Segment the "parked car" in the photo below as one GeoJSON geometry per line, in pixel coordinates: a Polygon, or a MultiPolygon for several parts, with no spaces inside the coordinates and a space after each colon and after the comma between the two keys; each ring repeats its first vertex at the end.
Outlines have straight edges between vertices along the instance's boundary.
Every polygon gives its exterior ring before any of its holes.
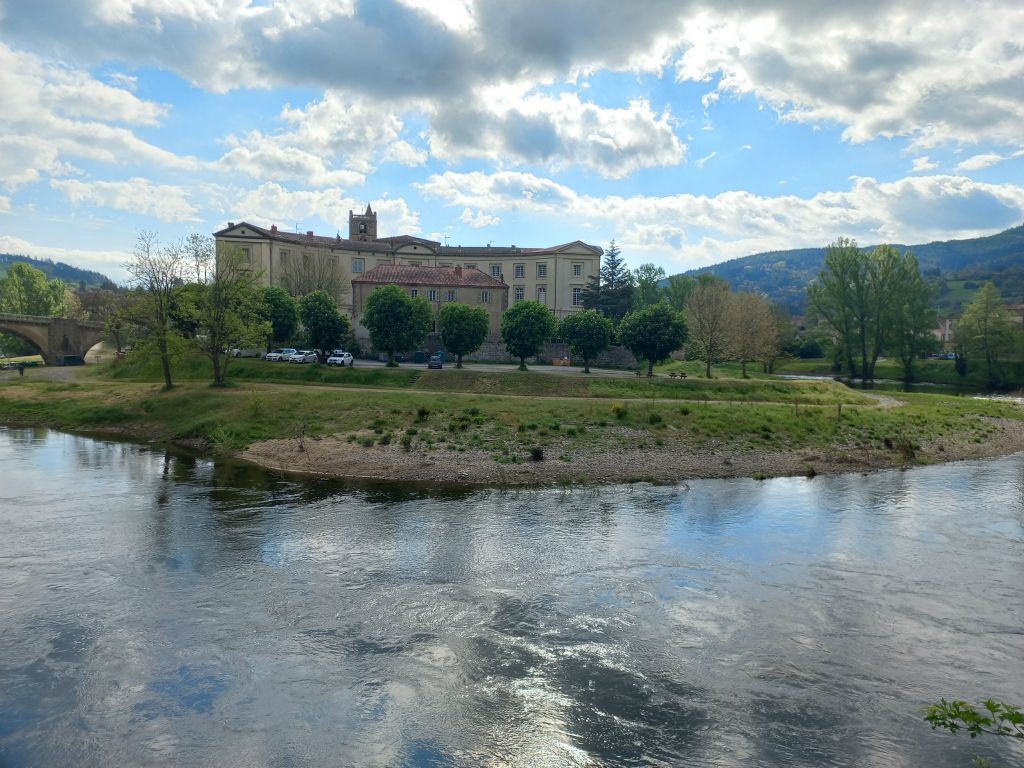
{"type": "Polygon", "coordinates": [[[289,359],[290,362],[299,364],[316,362],[318,358],[316,352],[309,350],[300,350],[291,355],[289,359]]]}
{"type": "Polygon", "coordinates": [[[345,366],[353,367],[354,363],[354,358],[350,353],[343,350],[334,350],[327,359],[326,363],[328,366],[335,365],[344,367],[345,366]]]}
{"type": "Polygon", "coordinates": [[[288,361],[292,355],[296,353],[298,350],[291,348],[278,348],[267,354],[265,359],[269,361],[288,361]]]}
{"type": "Polygon", "coordinates": [[[443,359],[440,355],[436,355],[431,356],[427,364],[428,369],[443,369],[443,359]]]}
{"type": "Polygon", "coordinates": [[[261,348],[231,348],[230,353],[233,357],[238,358],[246,357],[261,358],[265,357],[266,351],[261,348]]]}

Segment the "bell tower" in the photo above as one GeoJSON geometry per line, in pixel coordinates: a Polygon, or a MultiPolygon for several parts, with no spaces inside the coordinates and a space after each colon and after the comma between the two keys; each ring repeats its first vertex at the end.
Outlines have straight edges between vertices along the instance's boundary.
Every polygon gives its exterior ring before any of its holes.
{"type": "Polygon", "coordinates": [[[349,214],[349,240],[369,241],[377,239],[377,215],[368,204],[364,214],[354,214],[350,209],[349,214]]]}

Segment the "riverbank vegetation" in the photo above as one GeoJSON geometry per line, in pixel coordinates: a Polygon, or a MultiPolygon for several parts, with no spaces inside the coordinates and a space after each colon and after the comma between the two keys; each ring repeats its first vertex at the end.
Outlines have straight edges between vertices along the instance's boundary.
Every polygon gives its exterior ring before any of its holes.
{"type": "Polygon", "coordinates": [[[233,369],[233,387],[222,388],[180,375],[175,389],[162,390],[159,364],[145,376],[123,363],[106,372],[85,372],[66,380],[4,378],[0,384],[0,422],[114,433],[137,439],[176,442],[225,455],[241,455],[271,466],[333,474],[419,479],[436,472],[443,479],[488,482],[542,482],[565,478],[610,481],[637,479],[674,480],[703,476],[806,474],[930,462],[1024,448],[1021,410],[1013,404],[957,397],[901,394],[901,402],[873,397],[832,382],[741,379],[654,380],[540,373],[375,368],[329,371],[321,367],[278,365],[242,360],[233,369]],[[290,378],[308,371],[332,378],[313,382],[290,378]],[[530,466],[526,479],[509,476],[508,467],[530,466]],[[276,379],[242,379],[244,372],[266,371],[276,379]]]}

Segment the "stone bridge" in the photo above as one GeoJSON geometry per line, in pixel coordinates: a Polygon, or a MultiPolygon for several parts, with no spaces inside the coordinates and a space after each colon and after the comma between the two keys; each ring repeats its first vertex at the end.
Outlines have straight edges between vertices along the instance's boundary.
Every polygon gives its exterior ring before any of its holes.
{"type": "Polygon", "coordinates": [[[0,314],[0,332],[6,332],[26,341],[37,348],[48,365],[62,365],[66,357],[84,357],[87,351],[104,338],[104,323],[95,321],[86,321],[63,318],[10,314],[0,314]]]}

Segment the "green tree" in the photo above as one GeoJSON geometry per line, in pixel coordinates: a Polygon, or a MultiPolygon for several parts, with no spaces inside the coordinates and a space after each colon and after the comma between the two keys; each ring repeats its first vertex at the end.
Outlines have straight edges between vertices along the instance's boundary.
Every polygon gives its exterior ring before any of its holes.
{"type": "Polygon", "coordinates": [[[653,375],[654,365],[668,359],[671,353],[682,347],[686,341],[688,332],[687,323],[682,314],[665,303],[660,303],[643,308],[627,314],[619,325],[618,333],[620,342],[639,358],[648,361],[648,375],[653,375]]]}
{"type": "Polygon", "coordinates": [[[639,266],[633,272],[635,285],[634,302],[636,309],[658,303],[664,299],[664,292],[658,283],[666,277],[664,269],[653,264],[647,263],[639,266]]]}
{"type": "Polygon", "coordinates": [[[914,363],[924,353],[937,347],[937,341],[933,333],[938,323],[936,311],[932,304],[936,289],[922,278],[917,258],[907,251],[896,265],[890,292],[892,298],[891,317],[888,323],[889,346],[893,354],[902,362],[904,381],[911,382],[915,379],[914,363]]]}
{"type": "Polygon", "coordinates": [[[501,324],[501,335],[510,354],[520,360],[519,370],[527,370],[525,359],[538,354],[547,340],[553,335],[555,328],[555,321],[550,309],[536,301],[527,300],[517,302],[504,313],[501,324]]]}
{"type": "Polygon", "coordinates": [[[367,297],[361,320],[362,324],[368,329],[373,347],[388,354],[388,366],[395,366],[394,354],[399,351],[405,351],[421,345],[430,331],[432,322],[432,307],[424,297],[411,297],[398,286],[393,284],[377,288],[367,297]]]}
{"type": "Polygon", "coordinates": [[[572,354],[583,359],[585,373],[590,373],[590,361],[610,346],[613,338],[614,328],[610,320],[595,310],[585,309],[569,315],[562,319],[558,326],[558,335],[568,344],[572,354]]]}
{"type": "Polygon", "coordinates": [[[1012,348],[1014,323],[993,283],[988,282],[976,295],[973,301],[966,307],[962,316],[953,327],[956,346],[962,350],[969,366],[972,360],[983,360],[988,387],[993,388],[999,385],[1001,363],[1012,348]]]}
{"type": "Polygon", "coordinates": [[[462,368],[462,357],[479,349],[488,334],[490,321],[487,311],[482,307],[453,302],[448,302],[441,308],[439,320],[442,343],[449,353],[456,355],[456,368],[462,368]]]}
{"type": "Polygon", "coordinates": [[[132,317],[146,343],[154,348],[160,360],[166,389],[172,389],[171,357],[180,349],[180,336],[173,326],[172,315],[176,290],[182,283],[186,268],[186,255],[181,244],[161,245],[155,232],[144,232],[139,234],[132,256],[125,266],[131,281],[139,289],[132,304],[132,317]]]}
{"type": "Polygon", "coordinates": [[[593,277],[583,292],[582,300],[584,308],[595,309],[617,323],[633,306],[634,283],[632,274],[626,267],[618,247],[613,240],[604,253],[602,265],[597,276],[593,277]]]}
{"type": "Polygon", "coordinates": [[[689,297],[698,284],[696,279],[687,275],[674,275],[668,278],[668,283],[664,289],[664,294],[668,304],[678,311],[683,311],[689,297]]]}
{"type": "Polygon", "coordinates": [[[861,301],[866,293],[865,262],[862,253],[853,239],[840,238],[827,247],[824,266],[815,281],[808,286],[807,292],[809,308],[823,319],[835,332],[843,361],[851,378],[857,375],[854,353],[857,343],[856,304],[861,301]]]}
{"type": "Polygon", "coordinates": [[[42,270],[22,262],[15,262],[0,279],[0,312],[51,317],[63,317],[66,309],[66,285],[59,279],[49,280],[42,270]]]}
{"type": "Polygon", "coordinates": [[[689,345],[694,355],[705,363],[707,379],[712,377],[712,365],[727,358],[732,340],[730,317],[731,298],[728,284],[720,280],[699,281],[698,286],[691,295],[686,306],[686,315],[689,332],[689,345]]]}
{"type": "Polygon", "coordinates": [[[306,342],[312,349],[316,350],[320,363],[324,362],[332,349],[339,346],[351,334],[351,326],[347,318],[339,312],[336,302],[332,295],[325,291],[314,291],[302,297],[299,302],[299,312],[306,342]]]}
{"type": "MultiPolygon", "coordinates": [[[[196,331],[194,342],[197,348],[211,360],[214,386],[225,385],[231,346],[248,347],[264,343],[271,325],[263,318],[259,301],[259,274],[250,270],[247,257],[235,246],[221,247],[216,259],[207,259],[211,271],[205,274],[209,282],[192,284],[187,294],[185,312],[195,325],[196,331]]],[[[213,254],[213,242],[211,238],[193,239],[188,241],[193,247],[203,243],[213,254]]]]}
{"type": "Polygon", "coordinates": [[[262,288],[261,299],[264,314],[270,323],[270,330],[269,337],[262,343],[268,343],[268,347],[278,343],[288,342],[295,337],[299,323],[298,303],[289,293],[280,287],[272,286],[262,288]]]}

